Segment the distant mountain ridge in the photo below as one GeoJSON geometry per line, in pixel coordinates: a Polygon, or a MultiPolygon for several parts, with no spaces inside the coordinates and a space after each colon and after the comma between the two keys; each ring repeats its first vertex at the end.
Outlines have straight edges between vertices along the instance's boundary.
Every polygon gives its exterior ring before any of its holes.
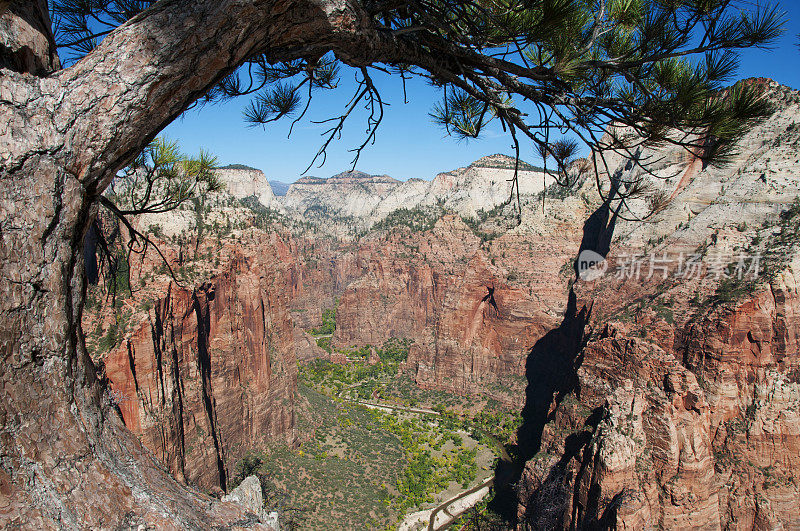
{"type": "MultiPolygon", "coordinates": [[[[286,194],[279,200],[287,215],[306,221],[316,222],[330,229],[330,220],[342,221],[350,229],[364,230],[379,222],[397,210],[434,210],[445,209],[466,217],[476,217],[479,212],[491,210],[507,202],[511,194],[511,180],[514,174],[515,158],[500,154],[495,154],[480,158],[468,166],[437,174],[432,180],[413,178],[402,182],[387,175],[372,175],[358,171],[342,172],[326,179],[313,176],[304,177],[292,184],[286,194]]],[[[553,178],[542,169],[519,160],[520,195],[536,195],[553,182],[553,178]]]]}
{"type": "Polygon", "coordinates": [[[335,184],[356,183],[360,182],[365,183],[369,182],[374,183],[394,184],[402,182],[387,175],[374,175],[356,170],[352,170],[339,173],[330,177],[324,178],[313,176],[304,176],[291,184],[335,184]]]}
{"type": "MultiPolygon", "coordinates": [[[[440,173],[430,180],[417,178],[400,181],[388,175],[371,174],[357,170],[344,171],[326,178],[312,175],[304,176],[292,183],[270,180],[271,193],[260,194],[253,190],[267,207],[283,211],[293,217],[306,219],[311,213],[320,221],[325,217],[354,218],[354,222],[362,228],[367,228],[397,210],[443,206],[464,216],[475,216],[481,210],[488,211],[506,201],[510,195],[510,182],[516,163],[515,158],[501,154],[493,154],[478,159],[466,167],[440,173]]],[[[552,169],[545,174],[545,169],[520,160],[517,167],[520,174],[520,194],[535,195],[548,185],[552,169]]],[[[247,175],[253,176],[261,171],[244,164],[229,164],[218,169],[240,189],[247,175]]],[[[263,179],[259,176],[255,187],[263,186],[263,179]]]]}
{"type": "Polygon", "coordinates": [[[375,175],[356,170],[342,172],[329,177],[305,176],[290,184],[272,181],[270,192],[260,193],[257,189],[267,183],[261,171],[242,164],[232,164],[219,171],[235,196],[256,195],[262,204],[298,220],[317,224],[326,229],[366,230],[400,209],[430,211],[444,209],[466,217],[476,217],[481,211],[486,212],[506,203],[511,195],[511,181],[516,166],[519,172],[520,195],[531,196],[538,194],[553,182],[552,174],[521,160],[517,163],[513,157],[495,154],[480,158],[468,166],[437,174],[432,180],[416,178],[400,181],[388,175],[375,175]],[[252,186],[244,186],[250,180],[255,180],[252,186]]]}
{"type": "MultiPolygon", "coordinates": [[[[493,154],[481,158],[472,163],[470,166],[475,167],[487,168],[508,169],[514,170],[515,164],[515,158],[500,154],[493,154]]],[[[520,159],[518,163],[518,169],[521,171],[543,172],[546,170],[539,166],[532,165],[520,159]]],[[[548,172],[552,172],[553,168],[549,168],[548,172]]]]}

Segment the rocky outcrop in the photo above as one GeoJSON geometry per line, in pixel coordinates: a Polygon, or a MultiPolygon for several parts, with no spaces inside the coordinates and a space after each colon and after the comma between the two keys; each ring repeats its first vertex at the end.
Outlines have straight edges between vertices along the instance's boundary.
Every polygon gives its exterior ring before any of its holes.
{"type": "MultiPolygon", "coordinates": [[[[303,177],[291,185],[286,195],[279,200],[289,215],[321,225],[329,231],[336,227],[344,234],[365,230],[400,209],[412,210],[417,209],[439,215],[444,210],[468,217],[474,217],[480,212],[488,212],[509,202],[515,167],[514,159],[504,155],[491,155],[480,159],[467,167],[439,174],[431,180],[413,179],[401,182],[387,176],[375,176],[356,171],[343,173],[329,178],[303,177]]],[[[554,182],[552,176],[521,161],[518,168],[520,194],[529,197],[536,195],[554,182]]]]}
{"type": "Polygon", "coordinates": [[[255,197],[258,202],[265,207],[275,208],[280,206],[266,177],[262,171],[254,169],[236,168],[222,168],[214,171],[215,176],[219,178],[225,186],[228,193],[237,199],[242,199],[248,197],[255,197]]]}
{"type": "Polygon", "coordinates": [[[658,525],[667,528],[792,528],[800,525],[800,487],[796,478],[800,457],[800,385],[797,380],[798,346],[794,338],[788,337],[786,317],[797,312],[796,290],[773,289],[774,296],[768,291],[759,293],[731,309],[715,311],[685,326],[674,349],[663,349],[647,339],[628,337],[623,329],[608,325],[571,359],[576,381],[538,406],[548,410],[539,424],[528,411],[526,429],[541,429],[541,439],[520,475],[517,514],[520,527],[610,527],[636,529],[658,525]],[[757,339],[768,332],[760,347],[757,339]]]}
{"type": "Polygon", "coordinates": [[[276,531],[280,529],[279,521],[277,512],[268,512],[264,506],[264,498],[261,483],[257,476],[248,476],[235,488],[228,494],[222,497],[222,501],[227,502],[234,502],[244,507],[251,513],[258,517],[260,521],[276,531]]]}
{"type": "Polygon", "coordinates": [[[173,246],[177,239],[187,241],[202,233],[206,237],[210,231],[225,231],[227,236],[236,233],[241,234],[242,229],[259,223],[259,218],[270,216],[280,216],[282,208],[263,172],[257,169],[242,167],[227,167],[214,170],[215,175],[222,185],[222,190],[215,192],[204,193],[195,200],[183,202],[178,208],[164,212],[142,214],[131,220],[140,231],[157,234],[159,238],[166,238],[173,246]]]}
{"type": "Polygon", "coordinates": [[[294,417],[293,404],[296,381],[295,343],[284,290],[285,273],[270,256],[258,257],[238,255],[228,271],[191,290],[170,285],[167,295],[156,304],[141,327],[105,358],[105,367],[114,397],[127,427],[181,480],[213,491],[226,488],[228,478],[245,452],[261,448],[276,437],[291,443],[294,439],[294,417]]]}
{"type": "MultiPolygon", "coordinates": [[[[480,158],[467,167],[439,174],[432,180],[420,204],[425,205],[441,204],[445,209],[453,211],[463,216],[473,217],[480,211],[489,211],[509,201],[512,195],[512,183],[516,162],[512,157],[496,154],[480,158]]],[[[554,179],[551,175],[522,161],[517,166],[520,196],[534,196],[553,183],[554,179]]]]}
{"type": "Polygon", "coordinates": [[[713,528],[720,524],[719,494],[716,483],[710,428],[710,413],[708,404],[694,374],[681,365],[675,357],[649,342],[633,339],[612,337],[592,342],[583,352],[583,362],[578,370],[580,402],[591,409],[602,408],[604,415],[586,449],[576,480],[577,493],[574,502],[585,511],[573,511],[573,522],[585,526],[595,518],[627,528],[636,528],[657,522],[667,528],[713,528]]]}
{"type": "Polygon", "coordinates": [[[541,339],[528,356],[528,393],[517,448],[518,468],[499,469],[498,508],[510,498],[517,501],[505,507],[521,528],[646,528],[771,529],[800,527],[800,485],[795,474],[800,464],[798,401],[798,262],[796,208],[789,205],[798,192],[796,160],[790,147],[799,140],[792,124],[797,112],[797,93],[771,83],[769,96],[779,103],[775,116],[754,129],[742,145],[736,169],[701,168],[684,159],[682,171],[673,171],[682,158],[677,153],[665,153],[663,170],[674,176],[671,189],[664,189],[670,201],[647,226],[618,222],[612,250],[603,266],[607,273],[592,282],[576,281],[572,291],[576,307],[591,315],[573,336],[561,332],[570,324],[569,313],[559,329],[541,339]],[[729,257],[761,255],[763,270],[748,283],[736,277],[729,257]],[[677,256],[693,256],[703,264],[703,274],[680,276],[677,256]],[[648,271],[651,255],[672,263],[664,270],[648,271]],[[639,273],[630,268],[634,256],[639,256],[639,273]]]}

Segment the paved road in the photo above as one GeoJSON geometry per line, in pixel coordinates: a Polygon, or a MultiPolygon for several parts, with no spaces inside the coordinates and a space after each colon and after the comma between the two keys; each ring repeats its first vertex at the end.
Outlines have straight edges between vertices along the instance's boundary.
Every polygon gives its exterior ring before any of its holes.
{"type": "Polygon", "coordinates": [[[477,485],[460,493],[432,509],[416,512],[407,516],[399,526],[398,531],[409,531],[426,528],[430,531],[437,531],[449,525],[458,517],[481,501],[489,492],[495,477],[490,476],[477,485]]]}
{"type": "Polygon", "coordinates": [[[440,415],[440,413],[431,409],[423,408],[418,408],[399,406],[390,405],[382,403],[376,403],[359,400],[352,400],[346,399],[346,401],[359,404],[372,409],[376,409],[386,411],[402,411],[423,414],[440,415]]]}
{"type": "MultiPolygon", "coordinates": [[[[416,512],[408,515],[398,527],[398,531],[411,531],[415,529],[420,529],[426,526],[429,531],[437,531],[449,525],[459,516],[482,500],[489,492],[495,476],[490,476],[478,484],[466,490],[447,500],[438,506],[431,509],[416,512]]],[[[425,408],[415,408],[396,406],[357,400],[347,400],[350,402],[357,403],[366,407],[386,411],[393,411],[393,410],[436,415],[441,415],[436,411],[425,408]]],[[[499,450],[503,460],[510,461],[510,457],[502,444],[493,436],[485,433],[492,441],[499,450]]]]}

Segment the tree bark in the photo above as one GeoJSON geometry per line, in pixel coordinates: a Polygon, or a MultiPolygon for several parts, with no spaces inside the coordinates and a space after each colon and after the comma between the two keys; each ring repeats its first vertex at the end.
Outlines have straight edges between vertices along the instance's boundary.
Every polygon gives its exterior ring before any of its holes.
{"type": "Polygon", "coordinates": [[[69,69],[59,70],[43,0],[24,2],[13,0],[0,20],[4,46],[0,74],[0,434],[0,527],[71,528],[153,525],[158,527],[201,528],[233,523],[248,524],[240,508],[216,502],[176,483],[123,426],[85,349],[80,323],[85,294],[81,243],[96,211],[96,201],[118,170],[196,99],[255,52],[266,52],[273,61],[321,55],[333,49],[342,60],[357,64],[386,42],[386,36],[372,28],[357,4],[342,0],[164,0],[110,34],[97,49],[69,69]]]}
{"type": "Polygon", "coordinates": [[[25,72],[40,76],[49,74],[61,68],[52,32],[46,0],[0,0],[0,68],[6,68],[19,72],[25,72]]]}

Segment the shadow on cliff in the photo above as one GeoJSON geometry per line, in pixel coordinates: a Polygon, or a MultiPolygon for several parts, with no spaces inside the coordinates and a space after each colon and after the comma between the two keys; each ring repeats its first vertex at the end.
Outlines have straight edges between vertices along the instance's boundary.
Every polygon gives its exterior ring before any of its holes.
{"type": "Polygon", "coordinates": [[[216,406],[213,393],[211,358],[209,350],[209,341],[211,325],[208,301],[214,300],[214,289],[209,283],[204,283],[201,287],[192,292],[192,309],[195,313],[197,322],[197,358],[198,372],[201,377],[202,384],[201,389],[203,405],[207,416],[208,427],[214,446],[219,484],[223,492],[227,492],[227,472],[218,427],[216,406]],[[202,298],[199,294],[200,290],[203,294],[202,298]]]}
{"type": "MultiPolygon", "coordinates": [[[[520,500],[520,482],[526,463],[540,451],[545,425],[555,418],[555,411],[563,399],[578,386],[577,372],[582,360],[581,353],[588,339],[587,328],[591,315],[592,301],[584,301],[579,305],[573,282],[570,286],[564,318],[558,327],[545,334],[529,351],[526,361],[526,401],[521,413],[522,423],[517,433],[517,444],[511,451],[512,461],[498,461],[495,471],[495,495],[490,504],[491,509],[504,517],[509,524],[517,526],[518,508],[532,500],[520,500]]],[[[576,280],[579,273],[578,258],[583,251],[590,250],[605,258],[609,252],[621,204],[614,208],[611,203],[616,199],[621,175],[621,170],[611,178],[611,190],[603,203],[584,223],[581,243],[573,267],[576,280]]],[[[566,462],[588,442],[572,436],[565,441],[565,454],[561,460],[566,462]]],[[[552,492],[548,494],[550,503],[558,503],[554,498],[565,493],[552,492]]],[[[558,473],[562,467],[554,466],[549,475],[558,473]]],[[[548,493],[537,492],[535,497],[539,498],[548,493]]],[[[557,484],[562,482],[551,482],[549,477],[545,484],[557,484]]]]}
{"type": "Polygon", "coordinates": [[[605,258],[609,253],[616,225],[622,208],[624,204],[623,200],[619,201],[616,208],[612,207],[613,202],[618,198],[620,188],[627,185],[622,183],[622,174],[635,170],[637,163],[633,160],[629,160],[626,166],[617,170],[610,180],[610,189],[607,196],[599,208],[592,213],[584,223],[582,231],[582,240],[575,260],[572,265],[576,280],[579,275],[579,258],[582,252],[587,250],[595,252],[605,258]]]}
{"type": "Polygon", "coordinates": [[[499,461],[495,470],[495,495],[490,507],[512,524],[516,524],[517,510],[521,501],[518,494],[518,486],[525,464],[540,450],[544,426],[555,416],[551,406],[554,400],[558,403],[575,388],[577,381],[577,369],[580,364],[580,353],[585,343],[585,329],[591,314],[591,308],[586,306],[579,309],[574,291],[570,289],[567,309],[562,323],[544,336],[530,349],[526,363],[526,377],[528,381],[525,405],[522,411],[522,423],[517,434],[517,444],[512,450],[512,461],[499,461]]]}

